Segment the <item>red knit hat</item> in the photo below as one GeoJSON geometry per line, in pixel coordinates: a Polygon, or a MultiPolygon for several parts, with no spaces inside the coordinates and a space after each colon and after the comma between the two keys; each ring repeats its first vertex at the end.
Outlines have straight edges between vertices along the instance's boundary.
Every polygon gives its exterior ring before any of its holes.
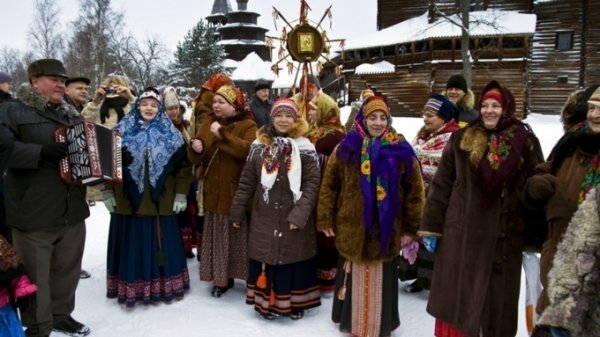
{"type": "Polygon", "coordinates": [[[300,117],[299,116],[298,111],[296,103],[292,100],[288,98],[278,98],[273,104],[270,112],[270,116],[273,117],[276,113],[281,112],[286,112],[290,114],[291,114],[295,121],[296,120],[300,117]]]}
{"type": "Polygon", "coordinates": [[[500,103],[503,108],[505,105],[504,99],[502,93],[499,88],[491,88],[491,89],[482,94],[481,102],[485,101],[487,99],[491,98],[495,100],[500,103]]]}

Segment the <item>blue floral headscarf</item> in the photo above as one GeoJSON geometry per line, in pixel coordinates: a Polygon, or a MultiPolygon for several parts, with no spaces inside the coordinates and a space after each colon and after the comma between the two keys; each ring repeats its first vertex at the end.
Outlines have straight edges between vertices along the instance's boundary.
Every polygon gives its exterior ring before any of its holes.
{"type": "Polygon", "coordinates": [[[171,158],[184,143],[181,133],[176,128],[166,113],[159,96],[154,88],[148,88],[137,98],[133,109],[119,122],[115,128],[122,136],[122,146],[126,148],[131,153],[133,160],[128,168],[139,193],[143,193],[144,187],[144,177],[146,161],[148,162],[148,169],[150,184],[152,188],[156,188],[157,182],[161,176],[165,167],[171,158]],[[140,101],[145,98],[153,98],[159,101],[159,110],[155,118],[148,122],[141,117],[139,106],[140,106],[140,101]]]}

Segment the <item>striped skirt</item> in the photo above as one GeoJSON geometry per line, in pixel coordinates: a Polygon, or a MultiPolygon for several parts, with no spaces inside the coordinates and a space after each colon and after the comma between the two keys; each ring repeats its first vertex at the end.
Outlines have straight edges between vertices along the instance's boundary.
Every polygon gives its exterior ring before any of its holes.
{"type": "Polygon", "coordinates": [[[250,259],[247,287],[246,303],[254,306],[255,310],[262,314],[272,313],[279,315],[288,316],[294,311],[298,311],[313,308],[321,305],[319,288],[316,271],[315,258],[290,264],[276,266],[265,264],[266,288],[258,288],[257,281],[263,270],[263,264],[255,260],[250,259]]]}

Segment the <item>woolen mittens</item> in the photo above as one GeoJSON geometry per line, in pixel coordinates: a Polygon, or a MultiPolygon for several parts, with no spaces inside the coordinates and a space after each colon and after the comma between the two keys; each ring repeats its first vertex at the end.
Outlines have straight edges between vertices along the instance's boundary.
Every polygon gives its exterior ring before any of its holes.
{"type": "Polygon", "coordinates": [[[63,158],[67,156],[68,145],[65,143],[53,143],[51,144],[47,144],[42,146],[41,154],[41,158],[48,161],[55,161],[63,158]]]}
{"type": "Polygon", "coordinates": [[[116,200],[114,196],[109,196],[109,197],[103,200],[103,202],[109,213],[114,213],[114,212],[116,208],[116,200]]]}
{"type": "Polygon", "coordinates": [[[531,198],[535,200],[539,200],[547,198],[554,194],[558,180],[554,175],[545,173],[547,174],[541,174],[535,175],[529,178],[527,182],[527,190],[531,198]]]}
{"type": "Polygon", "coordinates": [[[187,205],[187,200],[184,194],[176,194],[173,206],[173,212],[178,213],[179,213],[186,209],[187,205]]]}

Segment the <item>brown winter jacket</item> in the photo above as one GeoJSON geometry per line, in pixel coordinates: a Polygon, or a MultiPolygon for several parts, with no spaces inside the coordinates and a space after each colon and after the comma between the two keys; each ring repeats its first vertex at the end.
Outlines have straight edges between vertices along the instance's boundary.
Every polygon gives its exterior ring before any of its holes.
{"type": "Polygon", "coordinates": [[[301,119],[291,128],[288,134],[299,146],[302,165],[301,184],[302,197],[294,204],[293,198],[288,177],[284,169],[283,159],[275,182],[268,194],[268,204],[263,197],[264,190],[261,186],[261,172],[263,164],[265,145],[273,143],[273,135],[268,131],[271,125],[265,125],[258,131],[257,140],[253,143],[248,160],[243,170],[233,202],[230,214],[230,221],[240,223],[245,219],[245,206],[251,199],[252,210],[248,241],[248,255],[251,259],[272,265],[283,265],[306,260],[316,255],[316,239],[313,212],[317,199],[320,177],[317,155],[312,144],[306,138],[301,137],[308,129],[307,122],[301,119]],[[289,227],[291,223],[300,228],[292,231],[289,227]]]}
{"type": "Polygon", "coordinates": [[[203,144],[203,150],[201,154],[195,153],[190,146],[188,150],[188,158],[193,164],[200,165],[202,172],[200,176],[204,177],[203,196],[205,210],[220,214],[228,214],[231,207],[231,202],[239,182],[239,178],[252,142],[256,135],[256,124],[247,114],[236,112],[235,116],[225,119],[217,118],[213,113],[202,119],[200,126],[196,131],[196,136],[203,144]],[[218,139],[210,130],[210,125],[217,120],[222,126],[220,133],[222,139],[218,139]]]}
{"type": "Polygon", "coordinates": [[[469,337],[479,336],[479,330],[483,329],[483,336],[496,337],[515,336],[517,328],[524,224],[520,216],[520,196],[527,177],[533,174],[535,165],[543,160],[538,140],[531,132],[525,142],[517,172],[513,179],[492,192],[482,188],[479,174],[471,162],[470,153],[465,150],[470,144],[487,143],[478,139],[478,133],[468,131],[479,126],[471,126],[454,132],[444,149],[438,169],[430,187],[419,234],[426,236],[435,235],[441,236],[438,243],[427,310],[432,316],[449,324],[469,337]]]}
{"type": "Polygon", "coordinates": [[[352,261],[362,263],[377,263],[394,259],[398,256],[401,248],[400,239],[402,235],[410,235],[415,236],[421,219],[424,200],[424,186],[418,161],[415,156],[413,160],[412,175],[407,178],[404,164],[399,163],[399,172],[401,172],[398,187],[399,199],[403,201],[401,207],[397,207],[392,236],[389,249],[387,255],[382,255],[380,245],[380,237],[378,224],[374,224],[372,235],[367,232],[363,223],[363,199],[359,177],[360,168],[354,163],[347,164],[337,157],[337,146],[329,158],[321,186],[318,203],[317,216],[317,227],[320,232],[332,228],[335,233],[335,244],[340,254],[345,258],[352,261]]]}

